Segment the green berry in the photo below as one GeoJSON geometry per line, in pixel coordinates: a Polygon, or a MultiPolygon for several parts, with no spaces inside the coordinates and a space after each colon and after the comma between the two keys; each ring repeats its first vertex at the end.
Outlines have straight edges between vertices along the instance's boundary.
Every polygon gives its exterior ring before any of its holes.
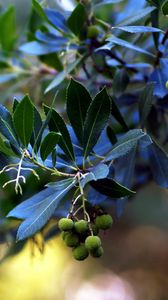
{"type": "Polygon", "coordinates": [[[89,251],[93,251],[97,249],[101,246],[101,241],[99,237],[97,236],[88,236],[85,241],[85,245],[88,250],[89,251]]]}
{"type": "Polygon", "coordinates": [[[98,227],[94,224],[90,227],[92,227],[93,233],[94,235],[98,235],[99,231],[98,227]]]}
{"type": "Polygon", "coordinates": [[[67,218],[61,218],[58,223],[58,226],[61,231],[69,231],[73,228],[74,224],[72,220],[67,218]]]}
{"type": "Polygon", "coordinates": [[[94,38],[96,38],[98,35],[99,34],[99,30],[97,26],[96,25],[92,25],[88,27],[87,32],[87,37],[91,39],[94,38]]]}
{"type": "Polygon", "coordinates": [[[168,89],[168,79],[165,84],[166,89],[168,89]]]}
{"type": "Polygon", "coordinates": [[[87,232],[88,230],[88,222],[84,220],[80,220],[80,221],[75,222],[74,226],[77,233],[78,233],[82,234],[87,232]]]}
{"type": "Polygon", "coordinates": [[[79,245],[79,246],[73,249],[73,257],[77,260],[81,261],[87,258],[89,254],[87,248],[86,249],[85,245],[79,245]]]}
{"type": "Polygon", "coordinates": [[[101,246],[95,250],[90,252],[91,256],[97,258],[102,256],[104,252],[103,248],[101,246]]]}
{"type": "Polygon", "coordinates": [[[65,241],[64,239],[66,245],[69,247],[75,247],[79,245],[79,238],[77,234],[69,232],[65,237],[65,241]]]}
{"type": "Polygon", "coordinates": [[[111,216],[108,214],[103,214],[105,215],[97,216],[95,222],[95,223],[98,228],[104,230],[109,229],[112,225],[113,221],[111,216]]]}
{"type": "Polygon", "coordinates": [[[64,241],[66,237],[66,235],[70,232],[66,231],[63,231],[61,234],[62,240],[64,241]]]}

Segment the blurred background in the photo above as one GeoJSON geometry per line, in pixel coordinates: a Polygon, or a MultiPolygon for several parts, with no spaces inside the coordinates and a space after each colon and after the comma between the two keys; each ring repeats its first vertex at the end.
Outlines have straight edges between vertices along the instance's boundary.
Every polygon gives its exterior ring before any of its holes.
{"type": "MultiPolygon", "coordinates": [[[[38,244],[29,242],[18,255],[14,255],[4,259],[0,265],[0,300],[100,300],[168,300],[168,192],[152,182],[138,190],[136,197],[128,202],[123,215],[120,219],[116,221],[112,229],[107,233],[102,235],[102,239],[105,255],[100,259],[89,258],[84,262],[77,262],[72,259],[71,252],[64,245],[59,236],[48,241],[45,245],[44,249],[40,242],[40,236],[38,244]]],[[[29,18],[31,7],[31,1],[27,0],[16,0],[11,2],[16,6],[17,27],[18,33],[22,34],[26,27],[29,18]]],[[[64,1],[57,1],[57,4],[53,1],[49,1],[51,6],[60,5],[67,5],[70,10],[74,4],[64,1]]],[[[0,244],[0,258],[2,258],[8,247],[8,244],[0,244]]],[[[1,0],[0,4],[4,7],[12,3],[8,0],[1,0]]],[[[39,96],[37,89],[33,96],[38,103],[39,96]]],[[[0,85],[0,94],[4,93],[4,86],[0,85]]],[[[26,92],[29,89],[25,87],[26,92]]]]}
{"type": "MultiPolygon", "coordinates": [[[[19,300],[23,299],[28,300],[88,300],[92,299],[99,300],[141,300],[145,299],[154,300],[168,300],[168,294],[168,201],[167,192],[152,183],[138,192],[137,195],[132,201],[127,204],[124,214],[121,219],[116,222],[111,230],[107,233],[102,235],[102,240],[105,253],[103,257],[98,259],[90,258],[83,262],[77,262],[72,259],[71,252],[63,243],[60,237],[52,239],[45,245],[44,252],[40,254],[40,248],[29,242],[21,253],[7,259],[0,265],[0,299],[5,300],[19,300]]],[[[4,249],[0,247],[1,254],[4,249]]]]}

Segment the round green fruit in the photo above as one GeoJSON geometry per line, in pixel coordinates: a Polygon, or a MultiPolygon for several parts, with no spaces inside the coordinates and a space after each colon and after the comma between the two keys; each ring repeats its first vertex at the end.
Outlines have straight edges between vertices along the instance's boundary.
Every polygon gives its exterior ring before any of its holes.
{"type": "Polygon", "coordinates": [[[99,231],[98,227],[94,224],[90,227],[92,227],[92,230],[94,235],[98,235],[99,231]]]}
{"type": "Polygon", "coordinates": [[[69,247],[75,247],[79,245],[79,238],[77,234],[69,232],[70,233],[66,233],[68,234],[66,235],[64,240],[66,245],[69,247]]]}
{"type": "Polygon", "coordinates": [[[74,224],[72,220],[67,218],[61,218],[58,223],[58,226],[61,231],[68,231],[72,230],[72,229],[74,225],[74,224]]]}
{"type": "Polygon", "coordinates": [[[66,237],[66,235],[70,232],[66,231],[63,231],[61,234],[62,240],[64,241],[66,237]]]}
{"type": "Polygon", "coordinates": [[[76,260],[81,261],[87,258],[89,254],[87,248],[86,249],[85,245],[79,245],[79,246],[73,249],[73,256],[76,260]]]}
{"type": "Polygon", "coordinates": [[[74,226],[77,233],[82,234],[87,232],[88,230],[88,222],[84,220],[80,220],[80,221],[75,222],[74,226]]]}
{"type": "Polygon", "coordinates": [[[98,228],[104,230],[109,229],[112,225],[113,221],[112,217],[108,214],[103,214],[105,215],[97,216],[95,222],[95,223],[98,228]]]}
{"type": "Polygon", "coordinates": [[[166,89],[168,89],[168,79],[165,84],[166,89]]]}
{"type": "Polygon", "coordinates": [[[103,248],[101,246],[95,250],[90,252],[91,256],[95,258],[98,258],[102,256],[104,252],[103,248]]]}
{"type": "Polygon", "coordinates": [[[96,25],[92,25],[88,27],[87,30],[87,37],[91,39],[94,38],[96,38],[99,34],[99,29],[96,25]]]}
{"type": "Polygon", "coordinates": [[[99,237],[97,236],[88,236],[85,241],[85,245],[89,252],[92,251],[96,250],[97,249],[101,246],[101,241],[99,237]]]}

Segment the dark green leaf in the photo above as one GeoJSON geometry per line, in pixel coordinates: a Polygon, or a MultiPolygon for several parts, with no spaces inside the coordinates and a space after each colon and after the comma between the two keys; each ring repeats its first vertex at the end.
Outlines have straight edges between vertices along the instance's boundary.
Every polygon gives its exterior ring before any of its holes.
{"type": "Polygon", "coordinates": [[[42,55],[39,57],[42,62],[55,69],[59,71],[62,71],[63,69],[63,65],[57,53],[50,53],[46,55],[42,55]]]}
{"type": "Polygon", "coordinates": [[[117,105],[116,104],[115,100],[112,98],[112,109],[111,113],[113,117],[117,120],[124,130],[124,131],[128,131],[129,129],[121,113],[120,114],[120,110],[119,110],[117,105]]]}
{"type": "Polygon", "coordinates": [[[90,95],[86,88],[78,82],[72,79],[68,87],[67,92],[67,111],[68,117],[79,141],[82,143],[83,137],[84,122],[88,108],[92,100],[90,95]]]}
{"type": "Polygon", "coordinates": [[[152,83],[148,83],[143,90],[140,96],[139,103],[139,109],[141,121],[141,124],[144,125],[147,117],[148,117],[149,114],[153,103],[154,101],[153,93],[154,89],[154,83],[150,82],[152,83]]]}
{"type": "Polygon", "coordinates": [[[14,156],[14,154],[11,148],[7,146],[1,137],[0,135],[0,152],[1,152],[7,155],[8,156],[14,156]]]}
{"type": "Polygon", "coordinates": [[[100,135],[102,131],[105,127],[107,124],[110,113],[111,107],[111,102],[109,97],[105,88],[104,87],[96,96],[91,103],[88,110],[84,125],[83,145],[84,147],[84,158],[88,158],[87,157],[92,150],[92,149],[97,142],[100,135]]]}
{"type": "Polygon", "coordinates": [[[60,134],[60,133],[53,132],[49,132],[47,136],[45,136],[44,140],[42,142],[40,149],[40,154],[43,161],[45,161],[45,160],[51,152],[52,152],[59,140],[61,135],[60,134]]]}
{"type": "Polygon", "coordinates": [[[56,156],[56,152],[55,148],[52,152],[52,164],[54,168],[56,164],[56,160],[57,154],[56,156]]]}
{"type": "MultiPolygon", "coordinates": [[[[60,132],[62,136],[61,137],[58,143],[63,150],[69,158],[73,161],[75,161],[75,158],[72,144],[70,136],[64,121],[60,115],[53,109],[51,111],[51,117],[49,121],[49,125],[50,131],[59,132],[60,132]]],[[[47,114],[50,109],[49,107],[45,105],[44,108],[45,113],[47,114]]]]}
{"type": "Polygon", "coordinates": [[[69,18],[68,17],[67,23],[69,28],[74,34],[78,36],[80,34],[87,17],[86,13],[85,8],[82,4],[79,3],[73,11],[69,18]]]}
{"type": "Polygon", "coordinates": [[[112,144],[112,145],[116,143],[117,143],[117,138],[114,131],[113,130],[110,126],[108,126],[106,131],[107,133],[107,135],[109,139],[112,144]]]}
{"type": "Polygon", "coordinates": [[[13,126],[12,118],[9,112],[5,107],[0,104],[0,131],[3,135],[5,137],[14,145],[18,145],[17,136],[15,130],[13,126]]]}
{"type": "MultiPolygon", "coordinates": [[[[40,114],[36,108],[35,107],[34,105],[33,109],[34,107],[34,123],[33,130],[30,142],[32,146],[35,153],[38,151],[40,144],[42,136],[43,131],[44,130],[42,121],[40,114]],[[43,127],[43,130],[40,130],[42,129],[43,127]]],[[[47,124],[46,125],[47,127],[47,124]]]]}
{"type": "Polygon", "coordinates": [[[163,3],[162,8],[161,8],[164,15],[168,15],[168,1],[167,1],[163,3]]]}
{"type": "Polygon", "coordinates": [[[113,92],[115,96],[116,97],[120,95],[120,94],[124,92],[127,87],[129,83],[129,77],[127,71],[124,69],[120,69],[122,70],[117,70],[115,73],[113,80],[113,92]]]}
{"type": "Polygon", "coordinates": [[[40,4],[37,0],[32,0],[32,4],[34,9],[36,12],[44,21],[49,22],[49,21],[43,9],[40,4]]]}
{"type": "Polygon", "coordinates": [[[15,111],[13,115],[13,120],[14,124],[17,134],[21,141],[24,147],[27,147],[30,141],[31,136],[33,131],[34,117],[34,108],[32,103],[29,97],[26,95],[22,100],[17,106],[15,111]]]}
{"type": "Polygon", "coordinates": [[[135,192],[125,187],[113,180],[108,178],[104,179],[101,179],[97,181],[92,181],[91,184],[92,187],[102,194],[103,194],[112,198],[118,198],[128,196],[135,194],[135,192]]]}

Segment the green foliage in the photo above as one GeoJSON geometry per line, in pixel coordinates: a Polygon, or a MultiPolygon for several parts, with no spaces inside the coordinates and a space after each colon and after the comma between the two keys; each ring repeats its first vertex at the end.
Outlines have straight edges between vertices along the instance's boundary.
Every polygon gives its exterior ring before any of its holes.
{"type": "MultiPolygon", "coordinates": [[[[0,182],[6,196],[4,209],[0,199],[0,224],[4,222],[5,216],[21,220],[16,238],[13,233],[17,230],[10,219],[12,240],[25,240],[32,237],[40,230],[45,241],[62,231],[62,237],[66,245],[73,248],[72,253],[75,259],[84,260],[89,254],[93,257],[100,257],[103,253],[98,229],[107,230],[112,224],[114,215],[120,216],[128,197],[133,197],[137,188],[148,183],[152,176],[158,185],[164,188],[168,188],[167,121],[167,78],[168,66],[167,49],[168,37],[166,18],[168,11],[168,1],[151,0],[147,1],[113,0],[109,1],[79,1],[71,12],[64,12],[56,7],[51,8],[36,0],[32,0],[30,19],[21,38],[17,34],[16,14],[14,6],[2,7],[0,14],[0,70],[1,100],[4,105],[0,104],[0,153],[1,175],[0,182]],[[14,185],[16,195],[9,196],[9,184],[14,185]],[[54,231],[48,229],[48,223],[51,219],[55,220],[54,231]],[[58,86],[60,92],[53,96],[58,86]]],[[[24,243],[20,242],[21,247],[11,247],[11,253],[19,251],[24,243]]]]}

